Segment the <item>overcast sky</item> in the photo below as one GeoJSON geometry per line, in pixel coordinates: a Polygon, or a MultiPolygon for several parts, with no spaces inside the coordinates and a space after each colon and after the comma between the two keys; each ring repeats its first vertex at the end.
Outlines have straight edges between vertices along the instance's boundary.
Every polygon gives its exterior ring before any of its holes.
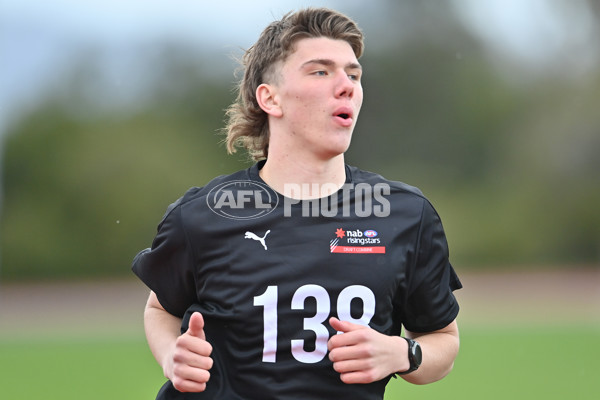
{"type": "MultiPolygon", "coordinates": [[[[341,0],[304,1],[300,0],[223,0],[219,1],[187,0],[0,0],[0,134],[8,117],[17,114],[30,103],[58,73],[73,50],[83,45],[96,44],[106,47],[120,47],[171,39],[223,48],[225,53],[232,49],[251,45],[265,26],[274,19],[282,16],[287,11],[307,6],[322,6],[334,8],[347,13],[357,20],[373,20],[386,13],[381,1],[341,0]]],[[[585,9],[576,21],[562,18],[548,4],[548,0],[454,0],[461,8],[465,23],[486,40],[491,48],[534,62],[548,62],[543,58],[565,44],[566,37],[575,43],[585,43],[593,19],[585,19],[585,9]]],[[[435,1],[430,1],[431,6],[435,8],[435,1]]]]}

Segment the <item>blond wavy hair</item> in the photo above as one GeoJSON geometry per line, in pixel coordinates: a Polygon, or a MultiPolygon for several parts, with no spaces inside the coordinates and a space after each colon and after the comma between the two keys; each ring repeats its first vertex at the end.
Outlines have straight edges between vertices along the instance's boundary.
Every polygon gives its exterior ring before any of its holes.
{"type": "Polygon", "coordinates": [[[262,83],[271,83],[275,76],[276,63],[285,61],[294,50],[294,45],[299,39],[324,37],[349,42],[357,59],[361,57],[364,48],[363,35],[355,22],[341,13],[325,8],[308,8],[284,15],[281,20],[275,21],[266,27],[255,44],[246,51],[241,60],[243,76],[238,84],[236,101],[226,110],[227,123],[224,129],[226,136],[225,141],[228,153],[235,153],[238,147],[245,148],[253,160],[267,159],[269,143],[269,127],[267,114],[260,108],[256,98],[256,90],[262,83]]]}

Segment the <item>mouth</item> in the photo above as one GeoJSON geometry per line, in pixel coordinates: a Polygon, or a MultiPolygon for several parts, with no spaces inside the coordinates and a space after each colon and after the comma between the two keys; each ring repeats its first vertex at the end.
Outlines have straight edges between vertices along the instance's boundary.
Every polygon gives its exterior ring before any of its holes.
{"type": "Polygon", "coordinates": [[[344,107],[337,109],[333,114],[333,115],[340,124],[344,126],[351,126],[353,121],[353,113],[351,109],[346,107],[344,107]]]}
{"type": "Polygon", "coordinates": [[[349,107],[341,107],[337,109],[336,109],[333,115],[337,117],[341,118],[345,120],[348,119],[352,119],[353,115],[353,110],[349,107]]]}

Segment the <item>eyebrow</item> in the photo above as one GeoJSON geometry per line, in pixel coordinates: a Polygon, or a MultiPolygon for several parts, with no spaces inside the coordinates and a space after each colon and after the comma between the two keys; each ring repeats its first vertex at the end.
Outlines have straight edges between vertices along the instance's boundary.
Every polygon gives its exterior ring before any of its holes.
{"type": "MultiPolygon", "coordinates": [[[[301,69],[311,64],[318,64],[326,66],[333,66],[336,64],[333,60],[329,59],[314,59],[307,61],[301,65],[301,69]]],[[[343,66],[347,69],[357,69],[362,70],[362,67],[359,63],[355,62],[350,62],[343,66]]]]}

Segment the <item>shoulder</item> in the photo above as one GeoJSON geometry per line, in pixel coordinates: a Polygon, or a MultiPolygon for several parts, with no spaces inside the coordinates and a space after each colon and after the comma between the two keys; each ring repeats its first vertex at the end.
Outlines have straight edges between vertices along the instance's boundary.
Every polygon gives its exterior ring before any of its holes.
{"type": "Polygon", "coordinates": [[[414,186],[412,186],[400,181],[390,180],[377,173],[359,169],[359,168],[351,166],[347,166],[348,170],[352,177],[352,181],[355,185],[364,184],[375,186],[376,185],[384,185],[389,187],[391,193],[398,193],[405,194],[410,197],[414,197],[416,199],[422,199],[426,200],[426,198],[420,189],[414,186]]]}
{"type": "Polygon", "coordinates": [[[436,210],[432,203],[419,188],[400,181],[388,179],[377,173],[360,169],[352,166],[347,166],[349,172],[355,187],[360,187],[360,185],[365,185],[371,188],[375,194],[383,192],[393,208],[409,209],[423,216],[430,215],[439,218],[436,210]]]}
{"type": "Polygon", "coordinates": [[[248,170],[241,170],[231,174],[217,176],[204,185],[199,187],[195,186],[188,189],[184,194],[171,204],[169,206],[163,218],[164,219],[175,210],[184,206],[202,201],[206,202],[206,197],[216,188],[224,184],[235,181],[251,180],[248,170]]]}

